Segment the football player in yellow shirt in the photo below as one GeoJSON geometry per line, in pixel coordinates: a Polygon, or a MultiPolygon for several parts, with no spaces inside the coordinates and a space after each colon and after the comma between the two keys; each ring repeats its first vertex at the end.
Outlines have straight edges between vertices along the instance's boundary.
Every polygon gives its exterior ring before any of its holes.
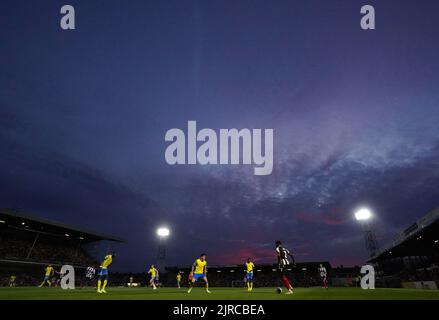
{"type": "Polygon", "coordinates": [[[255,267],[252,261],[251,262],[251,258],[248,258],[246,264],[246,277],[248,290],[250,293],[253,289],[253,275],[254,267],[255,267]]]}
{"type": "Polygon", "coordinates": [[[105,289],[107,285],[108,281],[108,268],[112,263],[115,256],[115,254],[113,253],[109,253],[111,254],[106,255],[103,262],[101,263],[99,275],[98,279],[97,292],[100,293],[107,293],[105,289]]]}
{"type": "Polygon", "coordinates": [[[151,265],[150,270],[149,268],[148,275],[149,273],[151,277],[150,280],[150,284],[153,288],[153,290],[156,290],[157,288],[155,283],[158,281],[158,277],[159,273],[157,269],[156,269],[154,265],[151,265]]]}
{"type": "Polygon", "coordinates": [[[194,285],[197,280],[202,278],[205,282],[206,286],[206,293],[210,293],[208,284],[207,275],[207,267],[206,254],[202,253],[200,256],[194,263],[192,266],[191,275],[192,273],[192,280],[189,287],[188,292],[189,294],[192,290],[194,285]]]}
{"type": "Polygon", "coordinates": [[[179,272],[176,277],[177,283],[177,288],[179,288],[180,290],[181,286],[181,276],[180,272],[179,272]]]}
{"type": "Polygon", "coordinates": [[[52,284],[50,280],[50,278],[54,273],[54,268],[49,264],[45,269],[45,276],[43,281],[39,286],[39,287],[43,287],[46,282],[50,287],[52,284]]]}
{"type": "Polygon", "coordinates": [[[10,276],[9,285],[11,287],[15,287],[16,285],[16,278],[18,278],[14,275],[12,275],[10,276]]]}

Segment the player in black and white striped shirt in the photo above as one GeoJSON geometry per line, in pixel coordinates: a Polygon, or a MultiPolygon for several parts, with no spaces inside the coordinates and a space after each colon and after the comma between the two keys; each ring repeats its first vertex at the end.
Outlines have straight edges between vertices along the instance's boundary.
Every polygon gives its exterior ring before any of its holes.
{"type": "Polygon", "coordinates": [[[291,254],[289,250],[283,247],[281,241],[277,240],[275,243],[276,248],[276,252],[278,259],[278,267],[282,281],[284,285],[287,289],[288,290],[287,294],[292,294],[293,292],[293,288],[290,283],[288,278],[285,273],[285,268],[290,265],[290,259],[292,260],[293,264],[295,264],[295,260],[293,255],[291,254]]]}
{"type": "Polygon", "coordinates": [[[322,280],[322,283],[324,288],[328,289],[327,272],[325,267],[321,264],[320,265],[318,269],[319,273],[319,274],[322,280]]]}
{"type": "Polygon", "coordinates": [[[86,277],[87,279],[92,280],[95,275],[96,271],[94,267],[90,266],[88,268],[87,266],[86,273],[86,277]]]}

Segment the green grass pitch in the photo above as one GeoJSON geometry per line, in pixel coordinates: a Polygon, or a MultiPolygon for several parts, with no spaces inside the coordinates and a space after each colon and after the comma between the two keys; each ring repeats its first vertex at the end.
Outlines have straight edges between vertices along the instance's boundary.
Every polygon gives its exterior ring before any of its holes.
{"type": "Polygon", "coordinates": [[[92,288],[79,288],[72,290],[63,290],[60,288],[50,288],[18,287],[16,288],[0,287],[0,300],[6,300],[10,299],[15,300],[407,300],[418,299],[439,300],[439,290],[397,289],[386,289],[364,290],[357,288],[331,288],[327,290],[320,288],[296,288],[294,295],[276,294],[274,288],[256,288],[250,293],[241,288],[211,288],[211,293],[207,294],[202,288],[195,288],[191,294],[188,294],[185,289],[169,288],[162,288],[154,291],[150,288],[122,288],[110,287],[107,294],[99,294],[92,288]]]}

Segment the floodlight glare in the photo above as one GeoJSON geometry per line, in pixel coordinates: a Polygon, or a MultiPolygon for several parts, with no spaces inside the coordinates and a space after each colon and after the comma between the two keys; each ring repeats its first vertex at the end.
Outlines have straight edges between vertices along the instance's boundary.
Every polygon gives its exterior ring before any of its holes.
{"type": "Polygon", "coordinates": [[[360,221],[369,220],[372,216],[372,214],[369,209],[364,208],[359,210],[355,213],[355,216],[356,220],[360,221]]]}
{"type": "Polygon", "coordinates": [[[165,237],[169,236],[170,232],[170,230],[169,229],[165,227],[162,227],[157,229],[157,235],[160,237],[165,237]]]}

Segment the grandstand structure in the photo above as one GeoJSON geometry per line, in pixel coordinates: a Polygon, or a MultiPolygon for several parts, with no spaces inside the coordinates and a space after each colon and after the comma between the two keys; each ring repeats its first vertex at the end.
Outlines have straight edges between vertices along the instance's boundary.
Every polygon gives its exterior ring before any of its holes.
{"type": "Polygon", "coordinates": [[[63,223],[37,218],[17,210],[9,209],[0,209],[0,286],[14,272],[20,285],[34,285],[40,280],[44,266],[51,264],[56,268],[68,264],[80,269],[90,266],[98,266],[97,255],[102,243],[108,241],[122,243],[123,239],[70,226],[63,223]]]}
{"type": "Polygon", "coordinates": [[[439,208],[437,208],[415,222],[397,235],[395,239],[385,247],[368,262],[375,264],[379,277],[377,278],[379,286],[388,287],[400,287],[430,289],[439,289],[439,208]]]}

